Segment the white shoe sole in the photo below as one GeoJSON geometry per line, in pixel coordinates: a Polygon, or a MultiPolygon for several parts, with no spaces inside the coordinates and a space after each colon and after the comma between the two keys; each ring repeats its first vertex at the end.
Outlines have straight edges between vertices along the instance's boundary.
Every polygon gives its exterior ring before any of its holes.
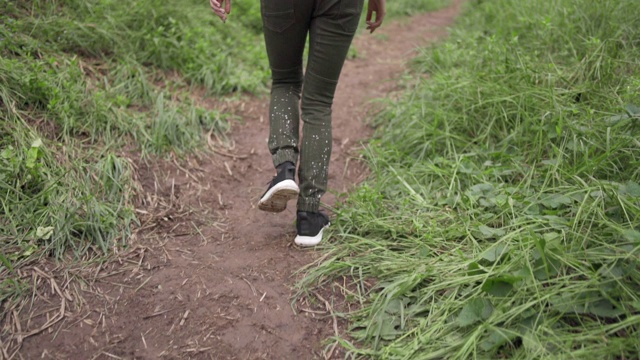
{"type": "Polygon", "coordinates": [[[285,211],[288,201],[297,197],[299,193],[299,186],[292,180],[283,180],[274,186],[259,200],[258,207],[260,210],[270,212],[280,212],[285,211]]]}
{"type": "Polygon", "coordinates": [[[310,247],[318,245],[322,240],[323,236],[323,232],[324,228],[328,228],[330,226],[330,222],[328,224],[324,226],[316,236],[307,236],[297,235],[295,239],[294,240],[295,244],[302,247],[310,247]]]}

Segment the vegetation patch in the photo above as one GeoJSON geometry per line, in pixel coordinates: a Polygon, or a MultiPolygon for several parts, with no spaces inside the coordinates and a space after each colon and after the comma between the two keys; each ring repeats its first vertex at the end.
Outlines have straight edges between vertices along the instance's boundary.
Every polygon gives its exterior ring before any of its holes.
{"type": "Polygon", "coordinates": [[[429,79],[414,81],[400,100],[390,104],[375,122],[381,131],[365,152],[373,175],[337,211],[337,225],[327,254],[299,285],[304,289],[329,283],[336,275],[353,280],[343,291],[362,308],[347,315],[352,325],[349,338],[338,339],[356,358],[411,359],[509,358],[514,359],[555,358],[633,359],[640,353],[640,131],[640,24],[634,0],[600,1],[597,6],[586,0],[530,1],[470,1],[447,41],[422,51],[414,62],[414,79],[429,73],[429,79]]]}
{"type": "Polygon", "coordinates": [[[156,156],[178,156],[203,148],[208,135],[220,137],[228,130],[230,116],[212,106],[203,107],[190,92],[196,88],[199,94],[212,95],[260,91],[266,88],[268,67],[262,41],[258,1],[237,1],[235,11],[243,14],[224,26],[210,12],[208,3],[193,0],[171,3],[155,1],[0,0],[0,170],[0,299],[2,314],[30,291],[27,268],[44,256],[73,259],[84,258],[86,254],[106,254],[112,246],[125,246],[137,222],[133,202],[138,190],[133,179],[133,162],[156,156]]]}
{"type": "MultiPolygon", "coordinates": [[[[451,3],[451,0],[423,0],[419,1],[405,0],[399,0],[395,1],[386,1],[387,11],[387,16],[391,18],[414,15],[421,13],[437,10],[443,8],[451,3]]],[[[365,11],[367,2],[365,1],[365,11]]]]}

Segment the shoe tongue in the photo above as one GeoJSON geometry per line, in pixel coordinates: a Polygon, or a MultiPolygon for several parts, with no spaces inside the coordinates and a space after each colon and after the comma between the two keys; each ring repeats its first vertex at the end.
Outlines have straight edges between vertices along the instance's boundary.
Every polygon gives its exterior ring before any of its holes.
{"type": "Polygon", "coordinates": [[[294,178],[295,176],[295,168],[290,168],[286,169],[287,178],[294,178]]]}
{"type": "Polygon", "coordinates": [[[276,167],[277,173],[276,178],[277,176],[278,181],[280,181],[288,179],[294,179],[295,175],[295,169],[296,169],[294,164],[290,162],[286,162],[276,167]]]}
{"type": "Polygon", "coordinates": [[[292,163],[288,161],[281,164],[276,167],[277,172],[279,172],[285,169],[288,171],[292,169],[296,170],[295,169],[295,165],[292,163]]]}

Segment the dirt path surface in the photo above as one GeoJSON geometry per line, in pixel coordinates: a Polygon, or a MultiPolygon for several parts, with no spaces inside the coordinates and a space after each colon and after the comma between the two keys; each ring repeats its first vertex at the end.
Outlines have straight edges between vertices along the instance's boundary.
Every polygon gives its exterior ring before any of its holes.
{"type": "MultiPolygon", "coordinates": [[[[271,214],[258,211],[255,204],[274,172],[266,144],[268,129],[267,99],[246,98],[241,104],[230,104],[243,119],[230,132],[230,148],[213,145],[214,156],[188,158],[180,163],[164,161],[153,164],[137,164],[136,172],[143,189],[137,210],[143,225],[131,248],[117,256],[118,261],[96,267],[93,274],[71,269],[61,278],[51,275],[53,269],[42,267],[41,298],[51,298],[51,303],[38,305],[41,310],[21,325],[21,332],[27,335],[27,329],[44,329],[38,334],[25,338],[17,357],[28,359],[121,359],[191,358],[198,359],[311,359],[337,356],[338,350],[331,354],[323,340],[345,329],[328,315],[325,302],[304,297],[294,300],[295,272],[319,256],[316,251],[299,249],[291,244],[294,236],[295,202],[283,213],[271,214]],[[69,281],[79,277],[95,279],[88,283],[69,281]]],[[[389,96],[397,87],[394,79],[402,73],[416,46],[426,44],[444,35],[459,9],[459,3],[448,8],[399,22],[388,22],[373,35],[360,34],[354,43],[358,56],[346,62],[334,106],[334,151],[331,161],[329,185],[332,192],[322,200],[332,205],[336,200],[336,193],[347,191],[365,176],[365,169],[354,157],[372,131],[366,124],[370,99],[389,96]]]]}

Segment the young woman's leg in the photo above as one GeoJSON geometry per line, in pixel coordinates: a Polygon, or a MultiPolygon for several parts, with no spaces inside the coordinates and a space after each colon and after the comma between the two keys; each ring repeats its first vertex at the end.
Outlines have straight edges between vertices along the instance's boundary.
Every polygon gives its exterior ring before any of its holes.
{"type": "Polygon", "coordinates": [[[311,212],[318,212],[321,196],[326,192],[329,162],[332,148],[331,117],[331,109],[338,80],[350,46],[359,22],[364,0],[323,0],[316,3],[309,30],[309,58],[305,74],[301,108],[304,125],[299,168],[300,192],[297,205],[298,211],[311,212]]]}
{"type": "Polygon", "coordinates": [[[261,0],[261,9],[263,21],[264,37],[272,75],[272,83],[269,120],[270,124],[269,147],[275,167],[287,161],[297,164],[298,157],[299,129],[299,103],[303,80],[302,59],[308,32],[311,12],[313,8],[314,0],[261,0]]]}
{"type": "Polygon", "coordinates": [[[302,58],[310,21],[314,0],[261,0],[264,36],[272,75],[272,84],[269,119],[270,131],[268,144],[277,173],[267,190],[258,201],[258,208],[263,211],[278,212],[285,210],[289,201],[298,197],[299,188],[295,181],[295,170],[298,159],[299,127],[299,103],[303,80],[302,69],[302,58]]]}

